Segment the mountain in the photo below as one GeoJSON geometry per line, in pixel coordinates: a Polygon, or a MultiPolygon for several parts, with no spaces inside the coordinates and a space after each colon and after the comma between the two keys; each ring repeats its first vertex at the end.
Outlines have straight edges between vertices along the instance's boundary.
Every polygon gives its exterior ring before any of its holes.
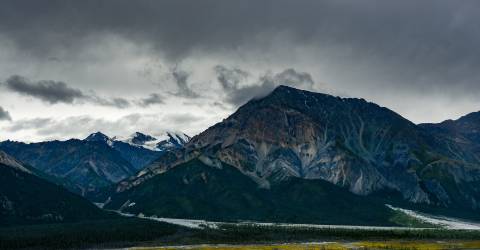
{"type": "MultiPolygon", "coordinates": [[[[185,142],[175,137],[175,147],[166,146],[151,150],[145,147],[128,142],[120,141],[116,137],[111,138],[100,132],[96,132],[91,134],[83,140],[73,139],[65,141],[53,141],[34,143],[26,143],[10,141],[0,142],[0,149],[17,158],[48,176],[51,181],[63,185],[70,190],[79,194],[85,195],[90,192],[93,192],[100,188],[108,186],[133,175],[140,170],[169,150],[182,147],[185,142]]],[[[168,144],[171,138],[166,136],[167,139],[158,141],[158,143],[168,144]]],[[[132,137],[133,141],[138,143],[139,136],[132,137]]],[[[190,138],[187,136],[179,138],[190,138]]],[[[139,135],[142,133],[137,133],[134,135],[139,135]]]]}
{"type": "Polygon", "coordinates": [[[69,192],[57,185],[50,183],[36,175],[19,161],[8,155],[4,152],[0,150],[0,225],[12,225],[38,223],[67,222],[96,219],[105,217],[104,213],[88,201],[81,197],[69,192]]]}
{"type": "Polygon", "coordinates": [[[126,142],[118,140],[118,138],[116,137],[111,138],[101,132],[93,133],[84,139],[84,141],[89,142],[94,142],[103,144],[108,146],[115,151],[117,151],[122,159],[128,161],[133,168],[135,172],[142,169],[152,161],[159,157],[162,153],[143,147],[126,142]]]}
{"type": "MultiPolygon", "coordinates": [[[[446,139],[438,136],[424,127],[414,124],[391,110],[358,98],[343,98],[281,86],[263,98],[251,100],[226,119],[191,139],[184,148],[166,153],[134,177],[119,183],[111,204],[117,204],[115,198],[127,193],[131,203],[143,198],[134,194],[154,184],[150,183],[184,166],[190,161],[202,158],[207,165],[215,166],[224,165],[232,166],[255,183],[256,187],[272,190],[292,180],[311,181],[324,181],[364,197],[371,197],[379,193],[398,193],[403,200],[410,204],[423,204],[452,209],[476,210],[480,208],[480,165],[475,153],[455,144],[454,151],[446,139]]],[[[143,199],[142,208],[150,208],[157,206],[154,200],[143,199]]],[[[192,194],[180,201],[186,205],[197,198],[192,194]]],[[[185,190],[179,189],[172,194],[156,193],[156,197],[171,196],[185,190]]],[[[297,210],[308,204],[292,202],[297,210]]]]}
{"type": "Polygon", "coordinates": [[[136,171],[143,169],[143,168],[166,152],[172,150],[181,149],[190,139],[189,135],[179,132],[166,132],[157,138],[140,132],[136,132],[127,137],[120,137],[118,136],[111,138],[100,132],[95,132],[83,140],[88,141],[102,142],[108,145],[120,153],[120,155],[134,167],[136,171]]]}

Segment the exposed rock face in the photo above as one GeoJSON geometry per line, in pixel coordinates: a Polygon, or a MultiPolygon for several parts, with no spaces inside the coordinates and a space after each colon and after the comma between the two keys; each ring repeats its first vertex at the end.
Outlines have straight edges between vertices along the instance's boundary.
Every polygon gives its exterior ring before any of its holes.
{"type": "Polygon", "coordinates": [[[426,130],[412,123],[392,111],[361,99],[341,98],[289,88],[282,85],[265,98],[250,101],[231,116],[195,137],[186,145],[186,149],[160,158],[137,176],[119,186],[118,191],[122,191],[136,185],[181,163],[200,156],[232,165],[267,189],[270,184],[283,181],[293,176],[308,179],[323,179],[340,186],[347,187],[353,193],[367,195],[380,190],[391,189],[401,192],[405,199],[412,202],[448,205],[454,200],[452,196],[459,194],[461,198],[456,197],[455,201],[476,209],[479,199],[478,185],[480,178],[478,162],[473,153],[463,150],[464,157],[459,157],[458,151],[447,150],[442,138],[437,138],[426,130]]]}
{"type": "Polygon", "coordinates": [[[477,163],[480,161],[480,111],[478,112],[471,113],[462,117],[457,120],[449,120],[436,124],[420,124],[419,126],[438,138],[440,138],[438,145],[438,147],[443,148],[445,151],[450,153],[450,158],[477,163]]]}
{"type": "Polygon", "coordinates": [[[295,178],[272,184],[269,189],[260,188],[249,178],[233,167],[225,164],[212,167],[211,163],[216,164],[203,157],[199,157],[176,167],[145,182],[125,192],[113,194],[105,204],[104,208],[118,210],[127,213],[176,218],[206,219],[216,221],[247,220],[274,222],[309,223],[350,225],[395,225],[389,220],[392,213],[383,203],[375,199],[355,195],[345,189],[321,180],[310,180],[295,178]]]}
{"type": "Polygon", "coordinates": [[[348,187],[352,192],[365,195],[384,188],[401,189],[408,200],[419,202],[428,202],[428,197],[418,184],[418,178],[414,172],[406,170],[418,161],[412,151],[421,142],[414,125],[391,111],[360,99],[345,99],[302,91],[286,87],[279,87],[267,97],[260,100],[255,100],[241,108],[232,116],[196,137],[187,146],[188,150],[200,150],[238,168],[247,175],[257,177],[261,184],[284,180],[292,176],[310,179],[323,179],[339,185],[348,187]]]}

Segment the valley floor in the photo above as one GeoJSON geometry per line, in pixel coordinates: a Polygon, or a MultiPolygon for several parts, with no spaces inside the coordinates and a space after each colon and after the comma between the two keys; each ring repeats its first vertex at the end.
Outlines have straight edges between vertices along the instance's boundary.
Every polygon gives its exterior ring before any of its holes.
{"type": "Polygon", "coordinates": [[[206,228],[217,229],[223,225],[244,225],[267,226],[271,226],[287,228],[307,228],[330,229],[347,229],[370,230],[403,230],[407,228],[410,230],[422,230],[432,228],[454,229],[463,230],[480,230],[480,223],[467,221],[458,219],[441,216],[436,216],[401,208],[394,207],[387,204],[386,206],[393,210],[406,216],[413,220],[417,220],[422,227],[395,227],[373,226],[332,225],[306,224],[273,223],[251,222],[230,223],[224,222],[218,222],[202,220],[183,219],[173,218],[163,218],[154,216],[148,217],[142,215],[136,216],[132,214],[120,213],[119,214],[126,217],[136,217],[144,219],[162,222],[195,229],[201,229],[206,228]]]}
{"type": "Polygon", "coordinates": [[[77,223],[34,225],[7,227],[0,228],[0,249],[130,249],[134,250],[149,249],[196,249],[200,250],[215,249],[235,250],[252,249],[264,250],[329,249],[429,249],[437,250],[448,249],[480,249],[480,225],[449,218],[432,217],[428,215],[406,210],[401,213],[411,213],[411,216],[418,217],[426,216],[431,222],[436,223],[440,220],[439,224],[429,224],[437,227],[430,228],[392,227],[345,226],[245,222],[239,223],[213,222],[197,220],[187,220],[137,216],[126,214],[122,216],[113,216],[112,219],[77,223]],[[453,222],[455,227],[448,226],[447,222],[453,222]]]}

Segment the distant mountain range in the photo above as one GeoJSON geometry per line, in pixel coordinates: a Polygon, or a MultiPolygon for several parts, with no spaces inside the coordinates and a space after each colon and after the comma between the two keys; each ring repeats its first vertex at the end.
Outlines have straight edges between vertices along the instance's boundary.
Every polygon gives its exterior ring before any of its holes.
{"type": "Polygon", "coordinates": [[[0,142],[0,149],[38,170],[47,176],[52,181],[63,185],[70,190],[79,194],[85,195],[98,189],[118,182],[123,179],[131,176],[167,151],[182,147],[184,143],[188,141],[189,137],[182,133],[167,133],[159,139],[148,136],[138,132],[129,137],[123,139],[111,138],[100,132],[95,132],[83,140],[75,139],[64,141],[51,141],[35,143],[26,143],[11,141],[0,142]],[[156,142],[154,146],[151,142],[156,142]]]}
{"type": "Polygon", "coordinates": [[[219,219],[223,217],[231,219],[262,219],[269,215],[280,221],[297,220],[304,221],[302,214],[321,223],[322,218],[338,218],[342,205],[349,204],[351,211],[364,209],[371,212],[377,221],[386,215],[383,204],[371,210],[370,198],[379,197],[385,202],[402,200],[405,204],[414,204],[451,210],[479,211],[480,207],[480,168],[479,141],[480,113],[472,113],[456,121],[448,121],[438,124],[415,124],[388,109],[362,99],[337,97],[280,86],[267,96],[247,103],[226,119],[194,137],[182,148],[164,154],[135,176],[119,183],[106,206],[111,209],[154,215],[219,219]],[[347,190],[358,196],[349,196],[341,190],[347,190]],[[322,209],[326,204],[332,205],[331,209],[322,209]],[[367,203],[362,203],[357,197],[363,197],[367,203]]]}
{"type": "Polygon", "coordinates": [[[24,165],[19,161],[10,156],[4,152],[0,150],[0,226],[37,223],[43,223],[74,222],[78,221],[105,218],[107,215],[102,211],[85,199],[68,191],[57,185],[50,183],[34,174],[35,171],[24,165]]]}

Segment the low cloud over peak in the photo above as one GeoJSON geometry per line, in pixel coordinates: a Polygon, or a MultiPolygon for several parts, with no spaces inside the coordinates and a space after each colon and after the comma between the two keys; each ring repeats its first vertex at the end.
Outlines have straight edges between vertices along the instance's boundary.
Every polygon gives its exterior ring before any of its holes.
{"type": "Polygon", "coordinates": [[[226,93],[226,102],[227,102],[235,106],[241,105],[253,98],[258,98],[266,95],[275,89],[278,85],[284,85],[307,90],[313,90],[314,82],[311,75],[305,72],[299,72],[292,68],[286,69],[279,73],[274,74],[270,73],[263,74],[257,79],[252,79],[254,82],[249,82],[251,74],[239,68],[229,68],[222,65],[217,65],[214,69],[217,75],[217,79],[226,93]]]}
{"type": "Polygon", "coordinates": [[[176,84],[177,88],[177,92],[173,93],[174,96],[189,98],[198,98],[201,96],[193,90],[189,85],[189,81],[190,75],[191,74],[186,71],[182,70],[177,67],[175,67],[172,71],[171,73],[175,84],[176,84]]]}

